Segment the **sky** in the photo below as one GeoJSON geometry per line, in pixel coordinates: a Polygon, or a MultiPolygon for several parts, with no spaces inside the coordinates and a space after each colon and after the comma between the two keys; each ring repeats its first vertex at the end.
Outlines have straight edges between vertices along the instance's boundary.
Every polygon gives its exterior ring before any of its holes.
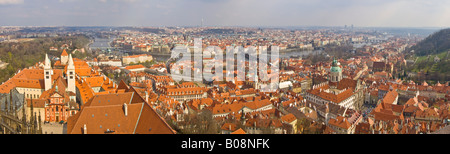
{"type": "Polygon", "coordinates": [[[203,18],[203,25],[208,26],[336,26],[353,25],[357,27],[450,27],[450,1],[446,0],[0,0],[0,26],[197,26],[201,25],[203,18]]]}

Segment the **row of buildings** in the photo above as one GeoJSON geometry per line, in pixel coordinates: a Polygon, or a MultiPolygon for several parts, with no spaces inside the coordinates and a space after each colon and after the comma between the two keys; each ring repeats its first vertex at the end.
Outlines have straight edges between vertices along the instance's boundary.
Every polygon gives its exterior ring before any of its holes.
{"type": "MultiPolygon", "coordinates": [[[[89,133],[175,133],[155,111],[150,107],[144,99],[126,85],[119,85],[115,82],[91,67],[86,61],[74,58],[64,50],[61,55],[60,60],[54,62],[53,66],[47,54],[43,63],[38,63],[34,66],[18,71],[14,76],[0,86],[0,93],[7,94],[14,90],[23,95],[23,100],[24,112],[19,113],[27,116],[24,120],[31,119],[37,119],[35,115],[39,115],[39,125],[48,126],[46,123],[60,123],[62,127],[67,127],[63,133],[86,133],[88,132],[79,130],[89,128],[89,133]],[[100,116],[94,117],[95,114],[100,115],[107,116],[107,113],[96,113],[98,112],[108,112],[114,121],[119,122],[120,117],[124,123],[119,123],[114,127],[106,124],[94,127],[95,119],[102,121],[104,117],[100,116]],[[118,108],[127,114],[118,117],[118,115],[114,108],[118,108]],[[99,102],[104,98],[108,98],[103,105],[92,105],[99,102]],[[131,96],[128,101],[123,99],[123,95],[131,96]],[[84,118],[87,113],[92,116],[89,120],[84,118]],[[147,121],[153,121],[157,120],[149,125],[147,121]],[[141,121],[134,121],[130,119],[138,119],[141,121]],[[115,96],[118,99],[109,99],[115,96]]],[[[8,127],[20,127],[20,125],[12,125],[8,127]]],[[[16,131],[9,131],[9,133],[19,133],[16,131]]],[[[19,111],[19,107],[14,109],[19,111]]],[[[7,116],[2,116],[3,120],[7,116]]],[[[5,106],[2,101],[2,106],[5,106]]]]}

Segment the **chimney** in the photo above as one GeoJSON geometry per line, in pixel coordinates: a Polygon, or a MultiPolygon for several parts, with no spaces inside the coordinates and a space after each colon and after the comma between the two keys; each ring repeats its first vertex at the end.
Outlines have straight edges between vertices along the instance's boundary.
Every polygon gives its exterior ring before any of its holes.
{"type": "Polygon", "coordinates": [[[145,91],[145,101],[147,102],[148,101],[149,95],[147,91],[145,91]]]}
{"type": "Polygon", "coordinates": [[[124,103],[123,107],[125,116],[129,115],[128,114],[128,108],[126,103],[124,103]]]}
{"type": "Polygon", "coordinates": [[[87,129],[86,124],[84,124],[83,133],[83,134],[87,134],[87,129]]]}

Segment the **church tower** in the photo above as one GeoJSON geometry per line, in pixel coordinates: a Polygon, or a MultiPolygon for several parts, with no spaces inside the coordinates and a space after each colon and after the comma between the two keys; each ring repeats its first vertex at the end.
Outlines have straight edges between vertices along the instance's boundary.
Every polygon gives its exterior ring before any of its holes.
{"type": "Polygon", "coordinates": [[[44,68],[44,88],[45,88],[44,90],[46,91],[52,88],[52,74],[53,74],[50,60],[49,59],[47,53],[45,57],[44,68]]]}
{"type": "Polygon", "coordinates": [[[331,83],[332,82],[339,82],[342,78],[342,70],[339,65],[340,65],[334,57],[334,59],[332,63],[332,67],[330,69],[330,75],[329,75],[331,83]]]}
{"type": "Polygon", "coordinates": [[[59,60],[61,60],[61,64],[63,65],[67,65],[68,61],[68,57],[69,59],[68,54],[66,51],[66,49],[64,49],[61,55],[61,59],[59,60]]]}
{"type": "Polygon", "coordinates": [[[67,70],[66,74],[67,78],[67,86],[68,84],[67,90],[76,94],[75,77],[75,69],[73,60],[71,55],[70,53],[68,60],[67,70]]]}

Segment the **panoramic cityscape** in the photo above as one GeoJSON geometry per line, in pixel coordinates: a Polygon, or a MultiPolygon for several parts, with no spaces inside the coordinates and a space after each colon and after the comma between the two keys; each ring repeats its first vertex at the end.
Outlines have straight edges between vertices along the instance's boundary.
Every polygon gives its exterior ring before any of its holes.
{"type": "MultiPolygon", "coordinates": [[[[0,134],[450,134],[450,128],[450,9],[447,1],[381,1],[377,3],[346,0],[339,2],[322,0],[316,1],[236,1],[232,0],[216,1],[157,1],[121,0],[77,1],[0,0],[0,127],[0,134]]],[[[260,148],[269,148],[268,139],[254,142],[260,148]]],[[[188,142],[179,143],[182,148],[192,148],[190,137],[188,142]]],[[[213,149],[214,142],[208,148],[213,149]]]]}

